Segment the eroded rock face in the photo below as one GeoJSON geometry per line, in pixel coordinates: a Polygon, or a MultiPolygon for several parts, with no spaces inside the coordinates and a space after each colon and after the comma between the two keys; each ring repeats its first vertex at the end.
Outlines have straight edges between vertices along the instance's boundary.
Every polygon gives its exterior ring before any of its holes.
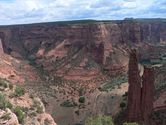
{"type": "MultiPolygon", "coordinates": [[[[68,70],[63,72],[65,73],[61,74],[68,76],[67,72],[70,70],[74,71],[71,65],[71,58],[76,56],[81,57],[81,53],[76,55],[81,48],[85,48],[84,54],[85,56],[77,61],[81,63],[85,58],[92,58],[96,63],[101,64],[105,68],[111,71],[112,67],[116,66],[117,68],[126,65],[128,60],[126,59],[122,60],[118,63],[112,61],[110,64],[110,59],[116,51],[113,46],[115,45],[124,44],[128,43],[132,44],[148,42],[151,43],[166,43],[166,24],[162,21],[159,20],[155,21],[150,21],[128,20],[121,21],[102,22],[82,23],[59,23],[48,23],[28,25],[22,25],[12,26],[0,27],[0,37],[2,41],[4,50],[7,53],[12,55],[16,57],[20,57],[20,55],[24,57],[28,57],[32,56],[36,57],[35,63],[42,65],[44,69],[53,74],[57,74],[63,71],[58,71],[57,67],[61,64],[63,68],[66,64],[70,64],[64,68],[68,70]]],[[[123,48],[124,53],[117,56],[120,60],[126,50],[123,48]]],[[[84,69],[80,70],[80,72],[89,72],[84,69]]],[[[80,68],[80,64],[74,67],[80,68]]],[[[95,71],[92,68],[91,72],[95,71]]],[[[113,60],[117,60],[114,57],[113,60]]]]}
{"type": "Polygon", "coordinates": [[[23,93],[23,95],[10,97],[8,97],[15,94],[13,93],[18,86],[13,85],[12,89],[11,87],[10,89],[9,86],[11,83],[5,80],[0,78],[1,82],[0,80],[1,83],[6,83],[7,87],[8,88],[1,86],[1,93],[0,91],[1,97],[2,99],[1,99],[0,116],[0,125],[23,125],[21,124],[28,125],[46,125],[44,124],[51,125],[57,125],[54,120],[52,116],[50,114],[46,113],[44,105],[40,98],[37,97],[32,95],[31,96],[27,93],[23,93]],[[3,104],[8,104],[11,106],[8,106],[9,108],[5,105],[3,104]],[[22,109],[26,109],[26,111],[24,110],[22,109]],[[19,115],[18,113],[19,111],[19,115]]]}
{"type": "Polygon", "coordinates": [[[20,125],[18,121],[18,119],[16,115],[9,109],[4,110],[6,111],[0,109],[0,124],[3,125],[20,125]],[[6,116],[8,113],[8,117],[5,118],[5,114],[6,116]]]}
{"type": "Polygon", "coordinates": [[[142,121],[147,125],[151,125],[151,120],[150,116],[151,116],[153,111],[154,93],[154,88],[155,90],[154,83],[154,73],[153,68],[145,67],[144,66],[144,71],[142,76],[141,77],[139,72],[138,65],[138,58],[136,52],[136,50],[133,50],[130,55],[129,66],[129,91],[127,111],[127,121],[132,122],[136,122],[141,123],[142,121]]]}

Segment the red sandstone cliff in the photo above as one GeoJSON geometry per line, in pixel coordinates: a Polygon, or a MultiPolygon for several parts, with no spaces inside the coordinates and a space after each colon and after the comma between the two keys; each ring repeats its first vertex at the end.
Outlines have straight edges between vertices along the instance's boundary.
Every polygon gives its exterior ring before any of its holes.
{"type": "Polygon", "coordinates": [[[135,121],[139,122],[142,121],[141,110],[141,79],[139,75],[138,62],[137,53],[136,55],[136,50],[135,50],[130,54],[129,65],[129,69],[128,73],[129,79],[129,86],[128,97],[127,114],[127,120],[131,122],[135,122],[135,121]]]}
{"type": "Polygon", "coordinates": [[[153,110],[154,94],[155,89],[154,82],[155,81],[154,78],[155,78],[153,69],[151,68],[145,67],[144,69],[144,73],[142,79],[142,95],[141,102],[142,100],[141,108],[143,120],[145,124],[146,125],[151,125],[151,121],[152,121],[150,118],[152,114],[153,110]]]}
{"type": "Polygon", "coordinates": [[[136,50],[133,50],[130,55],[129,66],[129,89],[128,93],[129,93],[128,97],[127,114],[127,121],[131,122],[135,122],[142,123],[142,122],[146,125],[151,125],[151,116],[153,111],[154,93],[154,88],[155,90],[154,83],[154,73],[153,68],[145,67],[144,68],[143,74],[144,75],[140,76],[138,66],[138,58],[136,52],[136,50]]]}
{"type": "Polygon", "coordinates": [[[35,57],[35,63],[39,64],[45,70],[50,73],[54,74],[65,75],[68,77],[69,71],[74,72],[79,68],[81,72],[86,72],[87,75],[89,71],[90,72],[95,72],[95,74],[99,74],[99,72],[93,70],[93,68],[87,70],[83,69],[88,65],[81,66],[80,64],[85,60],[89,60],[85,64],[91,63],[91,58],[96,63],[103,66],[106,69],[112,72],[112,69],[126,66],[128,62],[128,57],[125,55],[128,53],[126,44],[135,45],[135,44],[147,42],[152,43],[166,43],[166,23],[162,20],[155,20],[150,20],[145,21],[137,20],[110,21],[100,22],[100,21],[85,23],[72,22],[56,23],[46,23],[26,25],[4,26],[0,27],[0,39],[2,40],[4,51],[5,52],[15,57],[21,57],[28,58],[35,57]],[[60,71],[58,67],[64,67],[64,69],[60,71]],[[86,49],[83,53],[81,48],[86,49]],[[71,56],[73,58],[71,61],[71,56]]]}

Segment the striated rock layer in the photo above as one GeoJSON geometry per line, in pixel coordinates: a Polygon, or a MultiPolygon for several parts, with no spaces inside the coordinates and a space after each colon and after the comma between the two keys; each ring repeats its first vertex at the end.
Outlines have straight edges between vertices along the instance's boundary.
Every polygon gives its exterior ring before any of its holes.
{"type": "Polygon", "coordinates": [[[164,20],[150,19],[152,20],[133,20],[111,21],[96,21],[70,22],[50,23],[32,24],[26,25],[4,26],[0,26],[0,38],[2,42],[4,51],[5,52],[15,57],[22,57],[35,60],[35,64],[36,63],[49,73],[69,77],[70,71],[75,73],[73,74],[78,77],[84,76],[82,74],[77,76],[77,72],[79,68],[79,72],[87,72],[87,76],[89,76],[88,72],[95,72],[95,74],[99,74],[99,72],[93,70],[95,69],[88,66],[88,70],[84,68],[89,64],[93,64],[93,61],[98,64],[101,65],[109,71],[112,71],[112,69],[126,66],[128,62],[128,58],[126,57],[127,49],[126,45],[133,45],[141,43],[155,43],[166,44],[166,24],[164,20]],[[80,64],[87,59],[86,65],[82,67],[80,64]],[[124,44],[122,49],[120,44],[124,44]],[[117,52],[116,48],[122,52],[117,52]],[[60,69],[62,67],[65,69],[60,69]]]}

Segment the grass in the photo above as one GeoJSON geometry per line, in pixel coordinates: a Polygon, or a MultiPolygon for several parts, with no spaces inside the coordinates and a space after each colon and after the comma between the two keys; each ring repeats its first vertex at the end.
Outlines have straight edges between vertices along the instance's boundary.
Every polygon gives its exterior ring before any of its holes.
{"type": "Polygon", "coordinates": [[[100,91],[112,91],[110,90],[115,89],[115,86],[119,86],[123,83],[127,82],[127,76],[124,76],[120,77],[115,77],[113,78],[109,81],[105,83],[100,87],[99,88],[100,91]]]}
{"type": "Polygon", "coordinates": [[[11,115],[10,113],[4,113],[0,118],[1,119],[5,120],[9,120],[11,118],[10,114],[11,115]]]}
{"type": "Polygon", "coordinates": [[[74,107],[78,105],[74,102],[67,100],[65,101],[64,102],[60,104],[60,106],[65,107],[74,107]]]}

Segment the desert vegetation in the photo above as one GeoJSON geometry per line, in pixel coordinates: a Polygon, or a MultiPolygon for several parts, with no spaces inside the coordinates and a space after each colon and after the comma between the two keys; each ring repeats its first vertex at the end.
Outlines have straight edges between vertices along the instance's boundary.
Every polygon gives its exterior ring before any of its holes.
{"type": "MultiPolygon", "coordinates": [[[[85,122],[85,125],[115,125],[113,120],[111,116],[106,116],[98,115],[100,116],[92,117],[88,118],[85,122]]],[[[123,123],[123,125],[139,125],[136,123],[123,123]]]]}
{"type": "MultiPolygon", "coordinates": [[[[45,113],[45,109],[43,104],[39,98],[35,96],[31,96],[27,94],[24,88],[20,86],[13,85],[8,81],[4,79],[0,79],[0,118],[0,124],[14,125],[15,124],[32,124],[32,123],[34,121],[30,119],[36,119],[36,122],[34,123],[33,124],[40,124],[41,121],[38,120],[39,115],[49,115],[45,113]],[[15,116],[17,117],[14,117],[15,116]]],[[[45,122],[49,121],[49,124],[47,125],[56,125],[52,119],[46,117],[46,118],[42,120],[47,121],[45,122]]]]}

